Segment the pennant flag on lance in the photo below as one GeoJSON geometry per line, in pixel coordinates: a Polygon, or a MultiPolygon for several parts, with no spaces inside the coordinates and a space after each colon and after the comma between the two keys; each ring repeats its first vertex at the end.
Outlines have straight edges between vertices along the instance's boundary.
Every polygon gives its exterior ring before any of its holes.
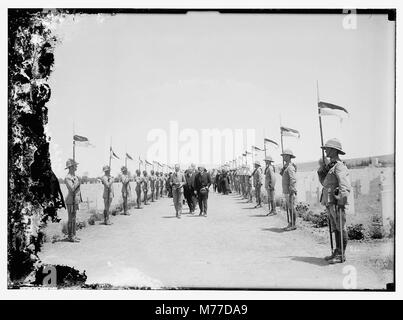
{"type": "Polygon", "coordinates": [[[149,162],[150,161],[145,160],[146,164],[151,165],[153,164],[149,162]]]}
{"type": "Polygon", "coordinates": [[[333,115],[338,117],[342,119],[349,115],[348,111],[344,108],[340,106],[324,102],[319,102],[318,105],[319,116],[326,116],[333,115]]]}
{"type": "Polygon", "coordinates": [[[255,146],[252,146],[253,149],[257,151],[265,151],[255,146]]]}
{"type": "Polygon", "coordinates": [[[111,156],[117,159],[120,159],[114,152],[111,146],[110,149],[111,156]]]}
{"type": "Polygon", "coordinates": [[[74,141],[76,146],[83,147],[96,147],[91,143],[90,143],[88,138],[83,136],[78,135],[74,135],[73,138],[74,141]]]}
{"type": "Polygon", "coordinates": [[[288,136],[300,138],[300,134],[297,130],[285,127],[281,126],[283,127],[280,127],[281,131],[281,135],[284,136],[288,136]]]}
{"type": "Polygon", "coordinates": [[[277,148],[279,146],[278,143],[270,139],[266,138],[264,139],[264,143],[271,143],[275,145],[277,148]]]}
{"type": "Polygon", "coordinates": [[[126,157],[131,160],[133,160],[133,158],[127,153],[126,152],[126,157]]]}
{"type": "Polygon", "coordinates": [[[139,156],[139,163],[142,164],[143,164],[143,162],[139,156]]]}

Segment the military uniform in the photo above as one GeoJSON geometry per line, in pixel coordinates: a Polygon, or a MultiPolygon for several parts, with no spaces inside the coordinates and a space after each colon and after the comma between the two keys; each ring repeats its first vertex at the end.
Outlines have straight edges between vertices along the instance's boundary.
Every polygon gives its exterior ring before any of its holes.
{"type": "MultiPolygon", "coordinates": [[[[68,217],[67,227],[68,231],[68,239],[73,242],[78,241],[76,234],[76,213],[79,208],[79,204],[82,200],[80,188],[80,182],[78,178],[73,174],[68,173],[65,178],[65,182],[67,189],[67,195],[65,199],[65,203],[67,207],[68,217]]],[[[69,159],[66,164],[66,169],[77,164],[73,159],[69,159]]]]}
{"type": "Polygon", "coordinates": [[[265,176],[265,188],[267,193],[268,203],[270,210],[269,214],[271,215],[275,215],[277,214],[276,210],[275,199],[275,189],[276,179],[273,165],[271,164],[272,160],[272,158],[267,156],[265,160],[267,164],[264,174],[265,176]]]}
{"type": "Polygon", "coordinates": [[[140,171],[138,170],[136,170],[136,174],[137,174],[135,178],[134,179],[136,194],[136,198],[137,208],[140,209],[141,207],[141,193],[142,189],[143,179],[140,175],[140,171]]]}
{"type": "Polygon", "coordinates": [[[151,176],[149,177],[150,185],[151,197],[151,201],[154,202],[155,196],[155,192],[156,176],[154,175],[154,171],[151,171],[151,176]]]}
{"type": "MultiPolygon", "coordinates": [[[[130,183],[130,179],[127,173],[127,170],[124,166],[125,171],[123,172],[122,173],[121,177],[122,189],[121,188],[123,203],[123,207],[124,215],[127,215],[128,203],[128,198],[130,197],[131,191],[130,183]]],[[[123,168],[122,167],[122,172],[123,170],[123,168]]]]}
{"type": "MultiPolygon", "coordinates": [[[[114,178],[105,174],[101,179],[101,181],[104,187],[103,195],[104,203],[104,221],[105,225],[107,225],[111,224],[109,220],[109,212],[111,203],[114,196],[113,183],[114,178]]],[[[110,170],[109,166],[105,166],[104,168],[104,172],[110,170]]]]}
{"type": "MultiPolygon", "coordinates": [[[[348,235],[346,229],[346,216],[345,209],[348,204],[348,198],[351,191],[351,185],[349,171],[346,165],[339,159],[332,159],[328,165],[322,166],[318,172],[320,182],[323,186],[321,198],[321,202],[326,208],[330,222],[331,230],[335,234],[336,248],[331,256],[325,258],[331,263],[335,263],[344,262],[344,253],[346,249],[348,239],[348,235]]],[[[340,142],[336,139],[331,139],[325,144],[324,148],[332,148],[336,150],[341,154],[346,154],[342,151],[340,142]]]]}
{"type": "Polygon", "coordinates": [[[165,185],[165,194],[166,192],[166,176],[165,178],[163,172],[160,172],[160,196],[162,199],[163,195],[164,187],[165,185]]]}
{"type": "Polygon", "coordinates": [[[259,162],[257,160],[255,163],[258,167],[254,170],[253,175],[253,185],[255,189],[256,199],[257,204],[256,207],[261,207],[261,187],[263,183],[263,172],[259,162]]]}
{"type": "Polygon", "coordinates": [[[161,177],[160,177],[158,172],[156,172],[155,175],[156,175],[155,180],[155,198],[157,201],[160,196],[160,189],[161,177]]]}
{"type": "MultiPolygon", "coordinates": [[[[284,166],[280,174],[282,175],[282,188],[283,192],[286,202],[286,207],[287,213],[289,217],[289,224],[285,230],[289,231],[296,229],[296,218],[295,203],[295,199],[297,194],[296,183],[297,182],[296,177],[296,166],[290,162],[284,166]]],[[[295,158],[291,150],[285,150],[281,156],[288,155],[292,158],[295,158]]]]}
{"type": "Polygon", "coordinates": [[[144,205],[148,205],[148,192],[150,180],[150,177],[148,176],[146,171],[143,171],[143,189],[144,201],[144,205]]]}

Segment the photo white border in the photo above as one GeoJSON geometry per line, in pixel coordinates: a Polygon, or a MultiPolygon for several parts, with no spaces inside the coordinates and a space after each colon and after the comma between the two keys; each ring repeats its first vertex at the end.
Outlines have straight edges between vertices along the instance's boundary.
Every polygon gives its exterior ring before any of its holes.
{"type": "MultiPolygon", "coordinates": [[[[403,1],[304,1],[302,5],[301,1],[213,1],[209,0],[203,1],[121,1],[89,0],[55,1],[15,1],[7,0],[0,3],[0,21],[2,21],[1,36],[1,69],[1,97],[4,104],[0,109],[0,126],[2,133],[0,137],[0,147],[3,152],[0,161],[1,174],[0,195],[1,216],[0,221],[1,238],[0,243],[0,299],[136,299],[167,300],[216,299],[220,300],[229,299],[249,300],[254,299],[312,299],[316,300],[325,299],[403,299],[402,282],[399,277],[398,270],[402,270],[402,256],[401,252],[403,248],[402,237],[402,226],[400,222],[399,210],[401,206],[401,197],[396,197],[396,272],[396,292],[353,292],[291,291],[233,291],[151,290],[67,290],[43,289],[25,290],[7,289],[7,126],[7,106],[8,102],[7,91],[7,61],[8,45],[7,41],[8,19],[7,14],[8,8],[151,8],[166,9],[175,8],[270,9],[274,8],[323,9],[343,8],[348,9],[369,8],[374,9],[397,8],[397,27],[396,31],[397,37],[396,49],[398,53],[402,40],[402,24],[399,18],[403,7],[403,1]]],[[[396,64],[396,188],[396,195],[400,195],[402,176],[400,170],[402,166],[402,159],[397,147],[402,140],[402,131],[398,125],[402,120],[402,113],[398,106],[402,96],[402,87],[399,81],[402,75],[401,63],[397,59],[396,64]]],[[[396,57],[400,57],[397,52],[396,57]]]]}

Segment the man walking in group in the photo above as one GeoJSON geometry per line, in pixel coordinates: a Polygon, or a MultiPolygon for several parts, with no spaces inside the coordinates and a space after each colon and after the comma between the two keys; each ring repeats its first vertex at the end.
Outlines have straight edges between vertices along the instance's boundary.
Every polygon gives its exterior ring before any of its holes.
{"type": "Polygon", "coordinates": [[[179,164],[175,164],[175,171],[172,175],[171,180],[172,192],[173,200],[175,208],[176,213],[176,217],[180,219],[181,218],[182,210],[183,192],[183,188],[186,182],[184,174],[180,172],[180,168],[179,164]]]}
{"type": "Polygon", "coordinates": [[[285,149],[281,155],[285,163],[280,173],[282,176],[282,185],[283,193],[285,197],[286,203],[287,216],[289,217],[289,221],[288,226],[283,230],[287,231],[291,231],[296,229],[296,219],[295,202],[295,198],[297,194],[296,185],[296,170],[295,165],[290,161],[295,157],[293,153],[290,149],[285,149]]]}
{"type": "Polygon", "coordinates": [[[269,211],[267,215],[275,215],[277,214],[276,210],[275,197],[275,189],[276,179],[275,175],[274,166],[272,165],[273,161],[271,156],[267,156],[265,159],[266,164],[265,173],[264,171],[265,179],[265,187],[267,194],[268,203],[269,211]]]}
{"type": "Polygon", "coordinates": [[[110,221],[109,220],[109,212],[111,203],[114,196],[113,185],[113,177],[110,176],[110,167],[107,165],[103,167],[104,175],[101,179],[102,183],[104,187],[103,197],[104,201],[104,224],[107,225],[111,225],[110,221]]]}
{"type": "Polygon", "coordinates": [[[207,218],[207,205],[209,190],[209,188],[211,184],[211,180],[210,175],[205,169],[204,165],[199,165],[199,171],[195,177],[195,193],[197,193],[199,203],[200,211],[199,215],[203,215],[207,218]]]}
{"type": "Polygon", "coordinates": [[[129,215],[127,209],[128,211],[128,199],[131,193],[130,183],[130,179],[128,173],[127,167],[125,166],[124,165],[121,169],[121,176],[122,190],[123,207],[124,215],[129,215]]]}
{"type": "Polygon", "coordinates": [[[75,176],[75,171],[76,173],[78,163],[72,159],[68,159],[66,163],[66,168],[69,172],[65,178],[65,182],[68,192],[65,201],[66,207],[67,205],[68,219],[67,226],[68,236],[67,240],[71,242],[79,242],[80,240],[76,235],[76,213],[79,208],[79,204],[82,200],[80,188],[80,182],[77,176],[75,176]]]}
{"type": "Polygon", "coordinates": [[[255,161],[254,166],[255,164],[255,169],[253,173],[253,184],[255,189],[256,203],[257,203],[255,207],[255,208],[262,207],[261,200],[261,187],[263,183],[263,174],[260,163],[259,161],[255,161]]]}
{"type": "Polygon", "coordinates": [[[326,206],[329,218],[331,230],[335,234],[336,248],[330,256],[324,258],[331,264],[342,263],[345,261],[345,253],[347,245],[348,237],[346,229],[346,214],[345,209],[348,204],[348,198],[351,191],[351,186],[348,167],[340,160],[339,155],[344,155],[345,153],[342,149],[341,142],[337,139],[329,139],[322,148],[325,149],[326,157],[330,159],[330,163],[328,165],[322,164],[318,171],[319,179],[323,187],[321,198],[321,203],[326,206]]]}

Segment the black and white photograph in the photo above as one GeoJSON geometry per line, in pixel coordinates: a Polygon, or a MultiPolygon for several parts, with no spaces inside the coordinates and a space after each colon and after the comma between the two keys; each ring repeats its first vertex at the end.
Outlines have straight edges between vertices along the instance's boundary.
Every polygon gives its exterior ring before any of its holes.
{"type": "Polygon", "coordinates": [[[3,153],[7,170],[7,246],[6,274],[8,291],[61,292],[74,289],[91,293],[107,289],[147,292],[180,291],[321,291],[396,292],[396,146],[396,34],[397,8],[218,8],[174,8],[114,7],[112,2],[109,8],[7,8],[8,63],[7,146],[3,153]]]}

